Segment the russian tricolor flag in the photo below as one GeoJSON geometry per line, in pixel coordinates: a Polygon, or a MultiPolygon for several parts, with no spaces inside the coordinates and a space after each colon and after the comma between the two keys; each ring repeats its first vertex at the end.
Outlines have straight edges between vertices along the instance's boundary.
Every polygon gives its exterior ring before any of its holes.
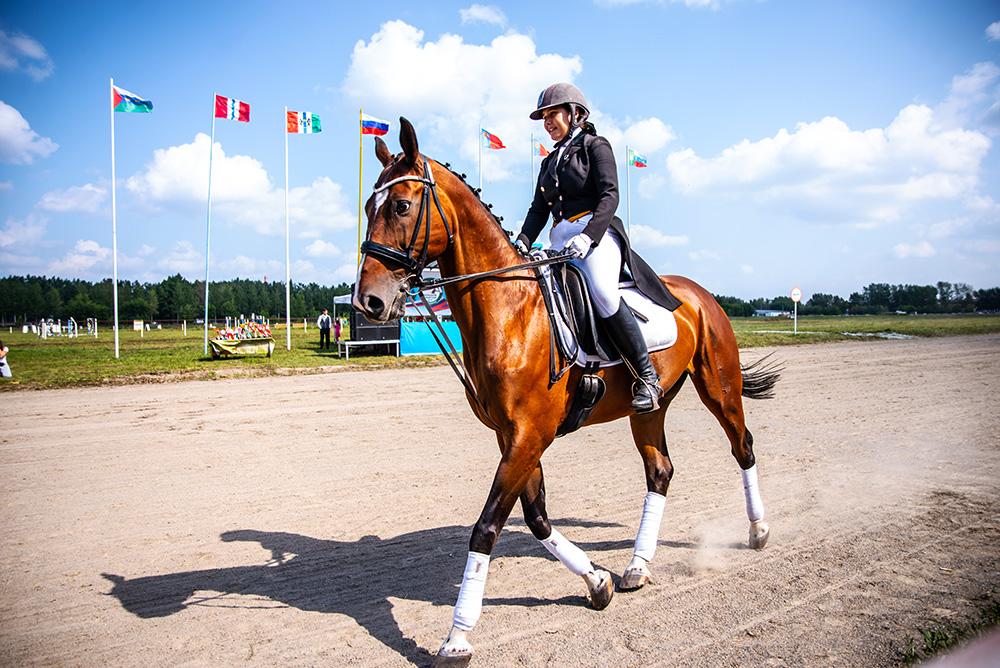
{"type": "Polygon", "coordinates": [[[362,113],[360,125],[360,131],[362,135],[374,135],[379,136],[387,134],[389,130],[389,122],[372,117],[362,113]]]}
{"type": "Polygon", "coordinates": [[[250,122],[250,104],[233,98],[215,95],[215,117],[244,122],[250,122]]]}

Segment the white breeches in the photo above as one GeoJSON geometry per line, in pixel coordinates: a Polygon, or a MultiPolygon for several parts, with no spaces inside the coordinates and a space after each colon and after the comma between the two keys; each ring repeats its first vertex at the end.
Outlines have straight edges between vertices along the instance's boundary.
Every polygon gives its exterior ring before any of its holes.
{"type": "MultiPolygon", "coordinates": [[[[617,234],[610,227],[597,246],[592,249],[585,258],[572,260],[573,264],[581,268],[586,278],[592,301],[599,316],[606,319],[618,311],[621,300],[619,285],[619,279],[622,263],[622,255],[621,244],[617,234]]],[[[550,248],[554,250],[561,250],[571,238],[581,233],[592,218],[591,213],[575,221],[564,220],[551,227],[549,232],[550,248]]]]}

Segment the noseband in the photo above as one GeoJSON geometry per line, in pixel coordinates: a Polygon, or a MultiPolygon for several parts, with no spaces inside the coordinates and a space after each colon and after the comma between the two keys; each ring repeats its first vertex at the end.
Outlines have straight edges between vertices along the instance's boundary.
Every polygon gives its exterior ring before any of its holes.
{"type": "MultiPolygon", "coordinates": [[[[378,203],[378,195],[385,193],[396,184],[407,181],[417,181],[423,184],[423,189],[415,226],[409,244],[404,251],[368,239],[361,246],[361,252],[388,264],[399,266],[407,272],[407,280],[414,278],[419,282],[421,278],[421,273],[428,263],[428,252],[431,233],[431,209],[428,202],[432,199],[444,225],[448,236],[447,248],[453,242],[453,231],[443,210],[436,191],[436,185],[428,161],[423,159],[424,176],[412,174],[398,177],[372,189],[378,203]],[[414,255],[421,227],[425,230],[420,252],[414,255]]],[[[380,207],[376,205],[376,216],[380,207]]]]}

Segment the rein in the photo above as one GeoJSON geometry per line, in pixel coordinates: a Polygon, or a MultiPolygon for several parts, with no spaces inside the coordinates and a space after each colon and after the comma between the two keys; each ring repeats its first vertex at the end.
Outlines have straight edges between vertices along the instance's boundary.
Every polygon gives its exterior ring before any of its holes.
{"type": "MultiPolygon", "coordinates": [[[[405,291],[407,298],[419,307],[418,298],[428,313],[429,319],[425,321],[440,350],[478,408],[480,414],[494,430],[499,431],[499,425],[490,417],[462,360],[436,312],[432,309],[424,291],[463,281],[472,281],[513,272],[567,262],[573,257],[563,253],[501,268],[450,277],[424,280],[421,273],[427,264],[431,232],[431,210],[429,204],[432,199],[449,237],[446,249],[453,243],[454,234],[438,198],[435,182],[428,161],[423,159],[424,177],[413,174],[399,177],[372,188],[376,198],[375,214],[388,197],[387,191],[396,184],[409,181],[416,181],[424,184],[415,227],[408,246],[405,250],[396,249],[367,239],[361,246],[360,251],[382,261],[398,265],[408,272],[403,283],[412,282],[412,287],[405,291]],[[424,238],[418,256],[413,256],[422,226],[424,230],[424,238]]],[[[529,280],[539,280],[537,272],[529,280]]]]}

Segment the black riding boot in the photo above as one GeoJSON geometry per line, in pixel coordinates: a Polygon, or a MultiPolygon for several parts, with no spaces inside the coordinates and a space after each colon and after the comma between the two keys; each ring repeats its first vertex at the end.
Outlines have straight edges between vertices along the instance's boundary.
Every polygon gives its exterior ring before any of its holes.
{"type": "Polygon", "coordinates": [[[650,360],[647,347],[634,315],[622,299],[617,312],[610,317],[602,319],[612,340],[636,379],[633,385],[633,395],[632,408],[638,413],[646,413],[658,409],[658,399],[663,393],[658,384],[659,378],[650,360]]]}

